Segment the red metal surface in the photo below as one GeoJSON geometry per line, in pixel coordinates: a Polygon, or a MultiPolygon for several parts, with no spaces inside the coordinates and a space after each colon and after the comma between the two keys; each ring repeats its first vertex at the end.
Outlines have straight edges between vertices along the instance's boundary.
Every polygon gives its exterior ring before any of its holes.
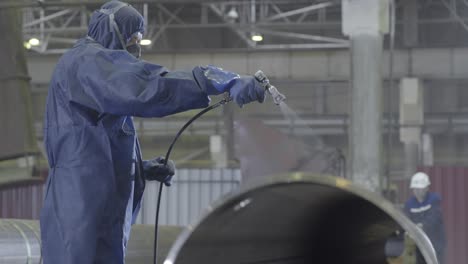
{"type": "Polygon", "coordinates": [[[468,168],[464,167],[444,167],[439,166],[435,167],[428,167],[419,169],[428,174],[431,180],[431,190],[440,194],[442,198],[442,208],[444,216],[445,226],[448,242],[446,253],[446,259],[444,263],[449,264],[464,264],[468,263],[468,175],[468,168]]]}
{"type": "Polygon", "coordinates": [[[39,215],[43,199],[43,180],[27,180],[29,181],[18,182],[11,184],[0,186],[0,218],[36,219],[39,219],[39,215]]]}
{"type": "Polygon", "coordinates": [[[243,181],[254,177],[267,176],[297,171],[321,173],[341,176],[343,170],[345,170],[339,162],[339,154],[336,149],[326,146],[319,137],[315,137],[315,142],[307,142],[300,138],[294,137],[272,128],[255,119],[243,119],[235,122],[235,138],[236,142],[237,156],[240,161],[243,181]]]}

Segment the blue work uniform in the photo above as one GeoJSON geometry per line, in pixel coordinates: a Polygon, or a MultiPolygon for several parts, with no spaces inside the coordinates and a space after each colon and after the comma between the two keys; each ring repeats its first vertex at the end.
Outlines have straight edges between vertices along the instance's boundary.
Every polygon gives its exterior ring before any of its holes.
{"type": "MultiPolygon", "coordinates": [[[[406,202],[404,210],[406,215],[416,224],[422,224],[422,228],[432,243],[438,257],[439,263],[443,262],[446,244],[446,240],[441,207],[441,199],[439,195],[432,192],[428,192],[424,201],[420,202],[413,196],[406,202]]],[[[421,254],[418,251],[417,262],[418,264],[423,263],[421,254]]]]}
{"type": "MultiPolygon", "coordinates": [[[[137,59],[124,50],[109,24],[107,15],[97,12],[92,16],[87,37],[82,39],[61,57],[53,73],[48,93],[44,129],[44,140],[50,169],[47,181],[44,204],[41,214],[42,251],[44,264],[91,264],[106,263],[119,264],[124,263],[125,250],[129,235],[131,221],[136,217],[145,184],[141,170],[143,163],[132,117],[161,117],[195,108],[203,108],[209,105],[209,97],[203,86],[203,70],[199,67],[187,72],[170,72],[161,66],[137,59]]],[[[125,7],[114,15],[125,38],[142,29],[144,21],[132,7],[125,7]]],[[[102,6],[109,9],[121,2],[114,2],[102,6]]]]}

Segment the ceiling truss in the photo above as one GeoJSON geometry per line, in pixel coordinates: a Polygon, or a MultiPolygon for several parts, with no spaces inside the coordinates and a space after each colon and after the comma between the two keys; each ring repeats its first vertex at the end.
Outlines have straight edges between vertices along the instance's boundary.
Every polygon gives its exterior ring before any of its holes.
{"type": "MultiPolygon", "coordinates": [[[[312,49],[345,48],[349,46],[349,41],[341,32],[341,0],[176,0],[127,0],[143,14],[147,27],[145,38],[150,39],[153,43],[145,48],[146,52],[194,50],[258,49],[312,49]],[[251,37],[255,34],[261,34],[264,40],[256,43],[251,37]]],[[[0,8],[23,8],[23,29],[25,42],[32,38],[40,39],[40,45],[31,48],[32,51],[43,53],[62,53],[80,38],[86,35],[88,22],[92,13],[105,1],[89,0],[76,1],[36,0],[0,1],[0,8]]],[[[395,0],[397,4],[396,38],[402,43],[406,43],[399,37],[408,23],[403,16],[399,16],[409,1],[415,1],[418,5],[417,31],[409,33],[420,37],[417,44],[421,47],[462,46],[468,44],[468,0],[395,0]]]]}
{"type": "MultiPolygon", "coordinates": [[[[173,3],[179,1],[128,1],[144,15],[147,26],[145,38],[150,39],[152,44],[147,49],[152,51],[165,50],[170,50],[170,36],[178,30],[213,30],[230,32],[241,41],[236,46],[222,45],[214,48],[278,49],[299,47],[304,48],[340,48],[348,46],[348,41],[343,36],[333,37],[307,33],[308,26],[326,20],[326,13],[320,10],[334,7],[339,13],[339,1],[285,1],[263,0],[235,1],[188,1],[181,4],[173,3]],[[265,36],[266,42],[256,42],[251,39],[253,34],[260,34],[265,36]],[[296,33],[290,29],[303,25],[296,33]]],[[[79,38],[86,34],[88,21],[93,11],[99,7],[98,1],[81,1],[81,4],[73,1],[65,1],[60,5],[55,2],[44,0],[42,6],[31,5],[26,7],[25,1],[20,1],[15,4],[23,7],[23,24],[24,40],[27,41],[32,38],[40,39],[40,45],[31,47],[31,50],[42,53],[62,53],[79,38]]],[[[7,8],[4,2],[0,7],[7,8]]],[[[10,6],[15,6],[12,2],[10,6]]]]}

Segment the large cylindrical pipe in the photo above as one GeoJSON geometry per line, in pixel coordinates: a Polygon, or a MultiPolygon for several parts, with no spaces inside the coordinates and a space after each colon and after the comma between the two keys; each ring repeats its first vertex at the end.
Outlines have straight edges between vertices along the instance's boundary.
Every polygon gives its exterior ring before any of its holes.
{"type": "Polygon", "coordinates": [[[314,263],[381,264],[386,263],[385,246],[388,238],[397,230],[406,230],[407,234],[416,242],[428,264],[438,264],[429,239],[397,209],[383,198],[344,179],[331,177],[300,174],[293,174],[277,178],[263,179],[240,190],[214,205],[199,222],[185,229],[174,244],[164,264],[191,264],[202,263],[206,264],[233,263],[280,263],[285,264],[314,263]]]}
{"type": "MultiPolygon", "coordinates": [[[[9,219],[0,219],[0,263],[5,264],[42,264],[41,252],[40,235],[39,223],[36,221],[9,219]]],[[[152,263],[153,251],[153,246],[154,226],[144,225],[136,225],[132,227],[131,236],[126,253],[126,264],[145,264],[152,263]]],[[[180,227],[160,227],[158,248],[158,263],[162,263],[168,252],[171,246],[181,231],[180,227]]]]}

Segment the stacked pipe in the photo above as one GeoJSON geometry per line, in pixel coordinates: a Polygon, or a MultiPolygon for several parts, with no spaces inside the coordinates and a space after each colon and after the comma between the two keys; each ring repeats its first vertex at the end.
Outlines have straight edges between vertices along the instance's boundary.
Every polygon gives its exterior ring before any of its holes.
{"type": "MultiPolygon", "coordinates": [[[[42,264],[41,254],[40,233],[39,222],[37,221],[10,219],[0,219],[0,263],[5,264],[42,264]]],[[[136,225],[132,227],[132,232],[129,244],[126,253],[126,263],[131,264],[146,264],[151,263],[153,255],[152,248],[153,244],[154,226],[144,225],[136,225]]],[[[160,228],[159,255],[159,259],[158,263],[162,263],[168,252],[171,246],[181,231],[181,228],[165,226],[160,228]]]]}
{"type": "MultiPolygon", "coordinates": [[[[404,232],[413,240],[423,255],[427,264],[438,264],[430,242],[423,232],[390,203],[383,198],[357,186],[342,178],[309,175],[297,173],[273,178],[263,178],[240,189],[212,206],[198,222],[188,227],[178,236],[180,229],[173,227],[162,227],[160,231],[159,264],[166,255],[165,264],[238,264],[269,263],[282,264],[317,263],[377,264],[390,263],[385,251],[386,246],[397,230],[404,232]]],[[[10,220],[0,220],[0,263],[10,264],[23,263],[32,264],[41,263],[39,231],[38,223],[34,221],[10,220]]],[[[127,251],[126,264],[144,264],[151,263],[154,226],[134,226],[127,251]]]]}

